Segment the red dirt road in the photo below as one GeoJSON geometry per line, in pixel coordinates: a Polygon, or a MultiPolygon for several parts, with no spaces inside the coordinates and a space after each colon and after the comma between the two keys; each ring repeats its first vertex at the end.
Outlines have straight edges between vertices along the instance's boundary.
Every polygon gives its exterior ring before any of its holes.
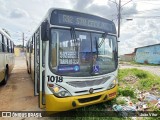
{"type": "Polygon", "coordinates": [[[17,57],[15,60],[15,66],[12,72],[9,77],[8,82],[5,86],[0,86],[0,111],[39,111],[42,110],[38,108],[38,97],[36,96],[34,96],[34,84],[27,72],[26,67],[25,58],[21,57],[17,57]]]}

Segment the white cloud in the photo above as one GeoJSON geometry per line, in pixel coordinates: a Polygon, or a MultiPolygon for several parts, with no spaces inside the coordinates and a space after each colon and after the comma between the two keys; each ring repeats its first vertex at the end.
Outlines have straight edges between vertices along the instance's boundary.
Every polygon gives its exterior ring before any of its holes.
{"type": "Polygon", "coordinates": [[[129,53],[133,52],[134,50],[134,48],[140,47],[148,45],[156,44],[160,43],[160,26],[159,19],[152,17],[153,16],[158,15],[159,13],[157,14],[157,11],[144,11],[145,12],[140,12],[140,14],[136,14],[132,16],[133,20],[134,21],[128,21],[128,22],[124,20],[123,21],[121,28],[121,33],[120,42],[121,40],[120,47],[120,54],[129,53]],[[127,44],[127,46],[125,47],[122,46],[125,44],[127,44]],[[156,14],[154,13],[156,12],[156,14]]]}
{"type": "Polygon", "coordinates": [[[12,18],[18,18],[29,17],[28,13],[24,10],[19,8],[15,8],[17,9],[13,9],[10,14],[9,17],[12,18]]]}
{"type": "MultiPolygon", "coordinates": [[[[16,39],[21,39],[21,33],[24,32],[26,37],[29,38],[29,36],[32,32],[38,25],[45,15],[49,8],[54,7],[70,9],[73,9],[77,11],[80,11],[97,15],[113,20],[113,18],[115,23],[117,26],[117,8],[115,3],[107,1],[108,0],[16,0],[12,1],[8,0],[0,0],[0,27],[5,28],[12,34],[15,41],[16,41],[17,45],[19,41],[16,39]],[[19,35],[16,31],[20,31],[19,35]]],[[[130,2],[127,4],[123,6],[122,13],[121,34],[120,38],[119,49],[120,54],[129,53],[133,52],[134,48],[142,46],[151,44],[160,43],[160,24],[159,19],[139,18],[142,16],[151,16],[160,15],[158,10],[152,11],[146,11],[144,10],[151,9],[157,9],[159,5],[153,5],[156,4],[160,4],[160,1],[157,1],[149,2],[153,4],[150,4],[146,3],[140,0],[132,0],[135,2],[130,2]],[[124,20],[127,18],[133,18],[133,21],[128,21],[124,20]],[[137,12],[139,11],[144,11],[142,12],[137,12]]],[[[122,5],[126,3],[128,0],[122,1],[122,5]]]]}

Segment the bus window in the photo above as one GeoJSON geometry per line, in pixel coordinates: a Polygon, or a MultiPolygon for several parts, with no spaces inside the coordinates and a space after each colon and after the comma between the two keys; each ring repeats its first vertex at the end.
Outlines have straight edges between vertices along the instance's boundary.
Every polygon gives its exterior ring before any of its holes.
{"type": "Polygon", "coordinates": [[[92,66],[97,66],[101,69],[98,69],[98,74],[106,74],[115,70],[116,69],[114,55],[116,51],[115,45],[116,37],[109,35],[108,35],[104,37],[102,33],[94,33],[75,30],[76,35],[76,39],[72,39],[70,30],[62,29],[52,29],[51,34],[52,34],[51,45],[50,43],[51,53],[50,62],[53,72],[63,75],[76,76],[89,76],[94,75],[94,69],[92,69],[92,66]],[[71,70],[67,70],[67,69],[73,67],[71,66],[76,66],[78,70],[76,72],[71,70]]]}
{"type": "Polygon", "coordinates": [[[32,38],[32,52],[34,55],[34,35],[32,38]]]}
{"type": "Polygon", "coordinates": [[[7,50],[9,53],[9,40],[7,38],[7,50]]]}
{"type": "Polygon", "coordinates": [[[31,39],[30,43],[30,47],[29,50],[30,48],[30,53],[34,52],[33,51],[33,46],[32,42],[33,44],[33,39],[31,39]]]}
{"type": "Polygon", "coordinates": [[[14,53],[14,43],[12,41],[12,53],[14,53]]]}
{"type": "Polygon", "coordinates": [[[9,51],[7,52],[11,53],[11,43],[9,42],[11,42],[8,38],[8,46],[9,50],[8,48],[9,51]]]}
{"type": "Polygon", "coordinates": [[[2,52],[3,51],[2,46],[2,35],[0,33],[0,52],[2,52]]]}
{"type": "Polygon", "coordinates": [[[14,52],[14,42],[13,44],[13,54],[14,52]]]}
{"type": "Polygon", "coordinates": [[[42,54],[43,58],[42,56],[42,62],[44,68],[45,62],[45,54],[46,44],[43,40],[42,45],[42,54]]]}
{"type": "Polygon", "coordinates": [[[52,48],[51,51],[51,64],[52,68],[55,67],[56,67],[57,63],[58,65],[57,60],[57,46],[58,36],[58,32],[52,31],[52,35],[51,48],[52,48]]]}
{"type": "Polygon", "coordinates": [[[10,52],[13,53],[12,48],[12,42],[10,40],[10,52]]]}
{"type": "Polygon", "coordinates": [[[4,52],[8,52],[7,43],[7,38],[5,36],[3,40],[4,52]]]}
{"type": "Polygon", "coordinates": [[[30,43],[31,42],[28,42],[27,49],[27,53],[29,53],[30,43]]]}
{"type": "Polygon", "coordinates": [[[91,42],[90,33],[88,32],[76,31],[76,36],[79,40],[80,38],[80,52],[79,50],[80,54],[80,58],[81,64],[84,64],[92,62],[91,61],[91,59],[92,51],[96,51],[92,49],[91,48],[91,42]]]}

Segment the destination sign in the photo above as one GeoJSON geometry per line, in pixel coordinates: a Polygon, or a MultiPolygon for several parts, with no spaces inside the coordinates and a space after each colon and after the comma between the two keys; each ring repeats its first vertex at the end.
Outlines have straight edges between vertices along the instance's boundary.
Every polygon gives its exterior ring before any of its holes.
{"type": "Polygon", "coordinates": [[[113,22],[103,18],[92,15],[87,14],[83,13],[75,12],[71,11],[59,10],[54,10],[51,15],[51,24],[56,25],[61,25],[65,26],[81,28],[88,29],[98,30],[108,32],[115,33],[116,35],[116,30],[115,26],[113,22]]]}

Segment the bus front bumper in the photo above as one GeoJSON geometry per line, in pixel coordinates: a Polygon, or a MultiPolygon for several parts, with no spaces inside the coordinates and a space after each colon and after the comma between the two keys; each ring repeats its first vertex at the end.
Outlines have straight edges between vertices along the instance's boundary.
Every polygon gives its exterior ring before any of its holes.
{"type": "Polygon", "coordinates": [[[114,99],[116,97],[117,93],[117,91],[118,85],[115,86],[115,87],[109,90],[104,91],[96,93],[86,95],[76,96],[69,97],[63,98],[58,98],[53,95],[46,95],[46,111],[50,111],[55,112],[65,111],[77,108],[86,106],[98,103],[104,102],[108,100],[114,99]]]}

